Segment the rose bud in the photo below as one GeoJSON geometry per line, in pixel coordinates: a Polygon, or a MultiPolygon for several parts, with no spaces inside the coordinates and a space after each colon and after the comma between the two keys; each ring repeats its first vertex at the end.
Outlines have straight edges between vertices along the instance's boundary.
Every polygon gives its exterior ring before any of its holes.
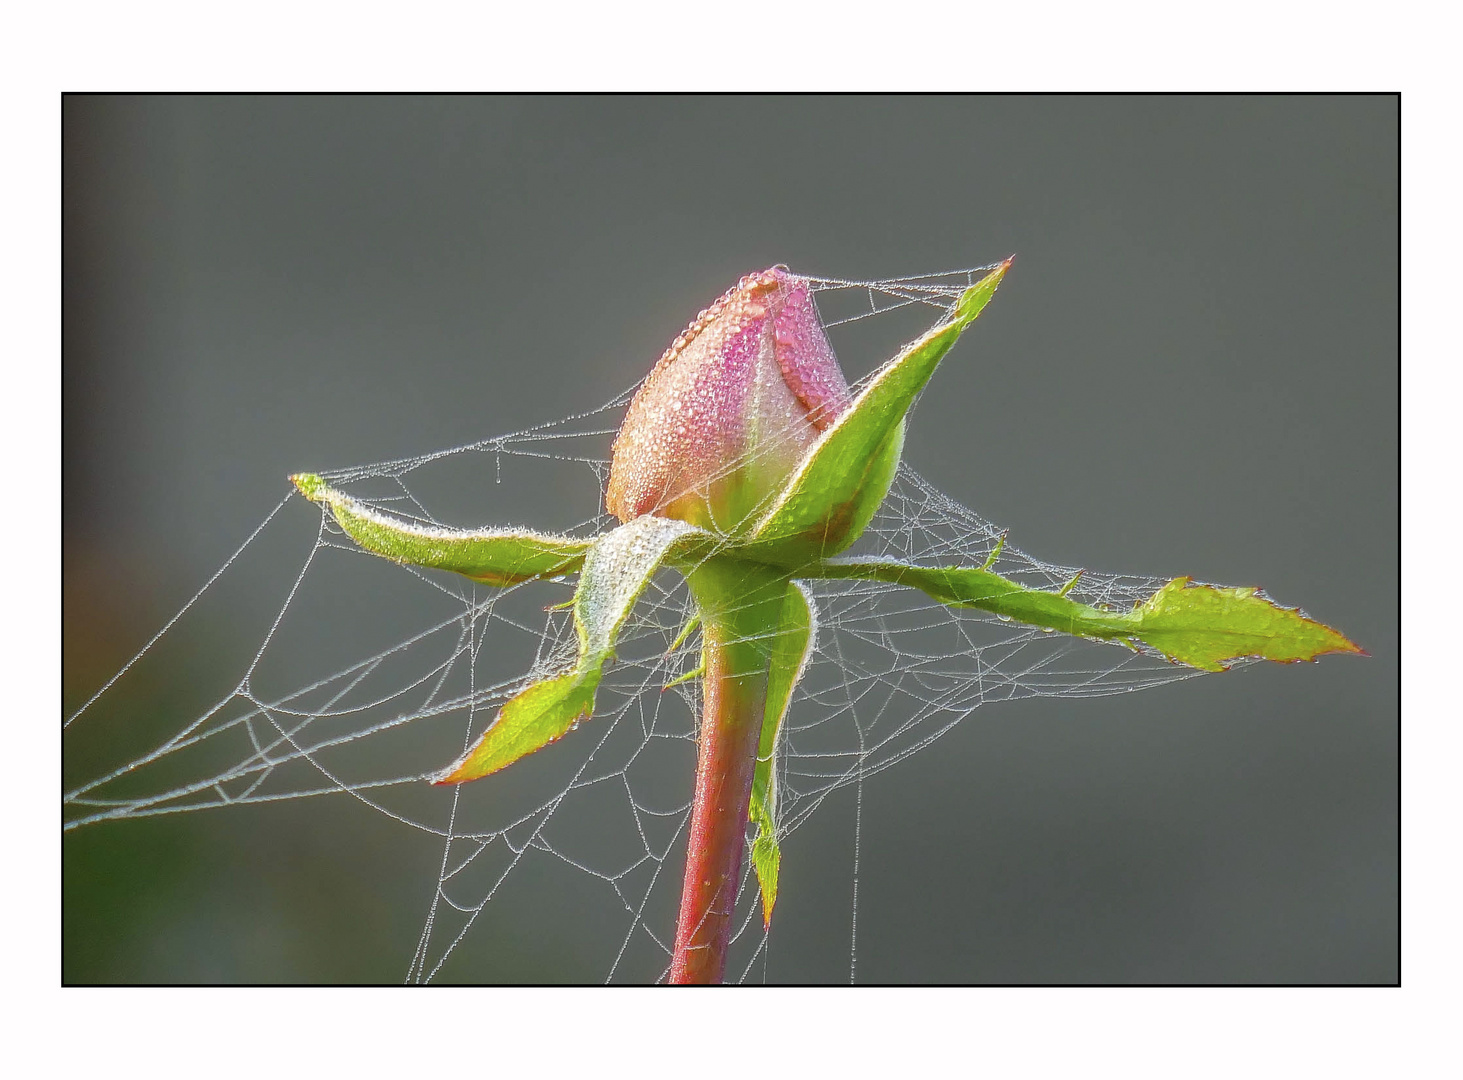
{"type": "Polygon", "coordinates": [[[849,388],[818,317],[807,281],[778,266],[746,277],[708,308],[671,344],[634,397],[615,442],[606,497],[607,510],[624,522],[648,513],[678,519],[728,536],[745,532],[783,487],[817,437],[850,405],[849,388]]]}

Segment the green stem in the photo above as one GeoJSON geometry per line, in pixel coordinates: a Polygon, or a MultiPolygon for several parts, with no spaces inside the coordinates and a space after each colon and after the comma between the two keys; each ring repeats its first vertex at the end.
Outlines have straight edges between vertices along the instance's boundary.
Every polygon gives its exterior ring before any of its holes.
{"type": "Polygon", "coordinates": [[[698,761],[685,874],[669,981],[673,983],[719,983],[723,976],[745,849],[749,802],[766,705],[769,665],[788,579],[778,572],[756,564],[719,556],[688,572],[687,578],[701,614],[705,664],[703,716],[698,744],[698,761]]]}

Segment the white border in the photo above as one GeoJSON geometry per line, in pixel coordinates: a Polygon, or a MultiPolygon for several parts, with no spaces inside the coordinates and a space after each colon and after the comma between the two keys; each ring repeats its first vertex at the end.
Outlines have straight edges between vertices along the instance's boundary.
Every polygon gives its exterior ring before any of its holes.
{"type": "MultiPolygon", "coordinates": [[[[643,1072],[922,1075],[934,1069],[1005,1076],[1116,1068],[1135,1075],[1412,1074],[1423,1060],[1457,1061],[1445,996],[1459,966],[1459,710],[1453,685],[1456,649],[1446,631],[1457,540],[1458,264],[1457,17],[1423,5],[1237,3],[1207,6],[1171,4],[897,5],[608,4],[582,11],[570,6],[306,4],[296,1],[232,5],[76,3],[9,9],[3,101],[6,371],[4,459],[11,463],[4,565],[11,570],[4,661],[10,770],[4,789],[7,1024],[13,1061],[49,1062],[47,1070],[232,1075],[459,1070],[557,1075],[569,1068],[643,1072]],[[62,90],[229,89],[897,89],[1400,90],[1403,94],[1404,979],[1402,990],[752,990],[724,998],[640,991],[60,990],[56,690],[59,680],[59,95],[62,90]]],[[[1359,560],[1358,573],[1392,573],[1359,560]]]]}

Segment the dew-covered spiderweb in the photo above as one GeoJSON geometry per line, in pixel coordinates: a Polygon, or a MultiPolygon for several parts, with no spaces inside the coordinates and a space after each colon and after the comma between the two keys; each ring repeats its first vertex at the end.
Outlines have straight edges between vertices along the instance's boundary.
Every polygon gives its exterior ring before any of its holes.
{"type": "MultiPolygon", "coordinates": [[[[118,721],[108,703],[167,637],[183,635],[236,565],[277,530],[295,527],[301,542],[275,559],[279,606],[258,641],[242,654],[217,700],[167,721],[167,737],[71,786],[64,796],[65,829],[154,815],[211,812],[247,814],[252,803],[318,798],[354,800],[410,830],[434,852],[435,878],[421,881],[421,934],[402,945],[401,974],[408,981],[492,979],[462,958],[464,943],[494,919],[494,902],[529,865],[551,863],[603,911],[605,980],[661,981],[669,968],[694,772],[700,689],[694,678],[663,689],[700,663],[696,635],[672,648],[691,612],[686,587],[671,569],[656,574],[622,633],[591,718],[566,738],[489,778],[457,787],[434,787],[424,779],[458,758],[517,690],[573,656],[572,579],[492,589],[453,575],[401,566],[361,552],[318,507],[293,494],[284,497],[237,552],[145,649],[66,720],[69,739],[118,721]]],[[[1032,696],[1082,697],[1126,692],[1198,674],[1140,649],[1075,638],[936,603],[918,591],[871,582],[811,581],[817,621],[814,646],[778,742],[778,834],[785,841],[837,790],[861,783],[933,742],[981,706],[1032,696]]],[[[609,446],[634,388],[591,412],[421,456],[322,472],[332,484],[374,509],[410,521],[458,527],[516,524],[591,536],[618,524],[602,512],[609,446]],[[527,520],[524,507],[550,493],[561,509],[558,520],[527,520]]],[[[933,487],[906,464],[855,553],[940,565],[980,565],[1001,545],[993,570],[1040,589],[1060,588],[1078,570],[1027,556],[994,525],[933,487]]],[[[875,282],[812,279],[820,313],[848,370],[882,357],[948,312],[978,270],[875,282]]],[[[727,978],[762,978],[769,946],[755,878],[746,859],[727,978]]],[[[1086,572],[1070,594],[1081,602],[1125,608],[1148,597],[1165,579],[1086,572]]]]}

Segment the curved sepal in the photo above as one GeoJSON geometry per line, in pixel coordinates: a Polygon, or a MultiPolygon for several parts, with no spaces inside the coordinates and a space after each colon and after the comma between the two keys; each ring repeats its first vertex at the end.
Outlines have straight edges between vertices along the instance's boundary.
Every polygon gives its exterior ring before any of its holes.
{"type": "Polygon", "coordinates": [[[383,514],[334,488],[316,474],[301,473],[290,478],[305,497],[330,509],[341,528],[364,550],[406,565],[454,571],[481,583],[501,587],[578,570],[593,540],[515,529],[456,530],[418,525],[383,514]]]}
{"type": "Polygon", "coordinates": [[[644,516],[603,535],[589,548],[574,599],[574,620],[579,641],[574,668],[531,684],[504,705],[494,721],[466,755],[432,780],[438,784],[453,784],[476,779],[496,771],[558,739],[591,714],[605,663],[612,655],[617,635],[651,577],[678,543],[701,532],[693,526],[673,519],[644,516]]]}
{"type": "Polygon", "coordinates": [[[949,320],[931,329],[883,367],[830,427],[823,431],[753,533],[747,554],[788,566],[842,552],[859,537],[885,497],[898,466],[906,413],[942,358],[990,300],[1011,263],[1009,259],[964,293],[949,320]]]}
{"type": "Polygon", "coordinates": [[[782,606],[778,632],[772,646],[765,710],[749,806],[749,820],[758,830],[752,846],[752,858],[763,901],[764,926],[769,925],[776,899],[780,857],[776,821],[777,797],[775,758],[779,733],[795,687],[805,669],[816,633],[816,617],[812,599],[805,588],[796,582],[790,582],[782,606]]]}
{"type": "Polygon", "coordinates": [[[1305,661],[1332,652],[1364,653],[1362,649],[1336,630],[1265,598],[1256,589],[1197,585],[1187,578],[1175,578],[1128,612],[1104,611],[1069,599],[1063,591],[1034,590],[979,567],[930,568],[882,560],[831,560],[800,571],[805,576],[873,580],[915,587],[944,604],[982,609],[1017,621],[1084,637],[1144,643],[1174,661],[1208,671],[1226,670],[1226,661],[1251,657],[1283,662],[1305,661]]]}

